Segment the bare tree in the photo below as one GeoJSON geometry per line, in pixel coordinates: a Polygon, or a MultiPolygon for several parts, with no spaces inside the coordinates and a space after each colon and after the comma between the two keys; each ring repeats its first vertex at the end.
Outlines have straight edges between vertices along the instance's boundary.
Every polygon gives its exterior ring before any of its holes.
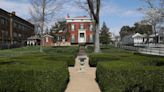
{"type": "Polygon", "coordinates": [[[92,16],[90,11],[86,0],[76,0],[75,2],[77,6],[87,12],[88,14],[91,18],[92,20],[92,16]]]}
{"type": "Polygon", "coordinates": [[[40,46],[40,52],[43,52],[42,45],[44,44],[43,41],[43,35],[44,33],[48,22],[53,21],[55,18],[54,17],[57,12],[61,9],[63,4],[63,0],[62,1],[61,3],[61,0],[31,0],[31,3],[32,7],[30,9],[30,13],[32,18],[36,25],[38,25],[38,27],[39,27],[41,31],[40,32],[41,38],[41,42],[42,42],[40,46]]]}
{"type": "Polygon", "coordinates": [[[160,3],[159,4],[157,7],[156,4],[155,0],[143,0],[147,5],[147,7],[145,7],[139,8],[139,11],[143,12],[145,15],[145,20],[144,18],[145,23],[152,25],[153,31],[155,35],[155,43],[157,43],[157,39],[156,35],[157,37],[157,32],[156,27],[160,22],[161,24],[161,19],[162,21],[164,17],[163,13],[164,15],[164,9],[162,8],[164,3],[164,0],[156,0],[160,3]]]}
{"type": "Polygon", "coordinates": [[[99,53],[100,51],[100,43],[99,39],[100,25],[100,14],[101,0],[85,0],[87,1],[81,0],[79,0],[75,3],[77,3],[79,7],[83,9],[87,12],[88,12],[88,13],[92,20],[93,19],[95,21],[94,24],[95,36],[94,47],[94,51],[95,53],[99,53]]]}

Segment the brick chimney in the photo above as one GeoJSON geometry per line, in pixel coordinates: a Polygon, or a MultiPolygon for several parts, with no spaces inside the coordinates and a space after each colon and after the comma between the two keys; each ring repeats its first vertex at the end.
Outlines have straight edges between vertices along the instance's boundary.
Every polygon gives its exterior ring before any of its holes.
{"type": "Polygon", "coordinates": [[[14,15],[16,15],[16,12],[14,11],[11,13],[14,15]]]}
{"type": "Polygon", "coordinates": [[[70,18],[69,14],[67,14],[67,18],[70,18]]]}

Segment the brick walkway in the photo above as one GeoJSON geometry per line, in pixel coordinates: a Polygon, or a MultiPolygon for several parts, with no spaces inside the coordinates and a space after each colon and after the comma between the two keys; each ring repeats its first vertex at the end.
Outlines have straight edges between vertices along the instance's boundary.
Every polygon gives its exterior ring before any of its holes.
{"type": "Polygon", "coordinates": [[[70,77],[70,81],[65,92],[100,92],[100,90],[96,81],[95,80],[95,74],[96,68],[93,68],[89,67],[88,62],[89,59],[88,59],[87,55],[86,55],[83,47],[80,47],[78,56],[77,57],[75,61],[76,63],[75,62],[75,67],[69,67],[70,77]],[[79,58],[87,58],[83,61],[85,61],[85,63],[83,67],[80,66],[80,62],[79,58]]]}

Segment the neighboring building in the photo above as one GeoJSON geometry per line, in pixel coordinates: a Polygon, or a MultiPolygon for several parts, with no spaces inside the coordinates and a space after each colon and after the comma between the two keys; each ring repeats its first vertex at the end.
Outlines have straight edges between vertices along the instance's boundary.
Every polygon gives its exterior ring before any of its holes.
{"type": "Polygon", "coordinates": [[[31,36],[32,35],[34,35],[34,25],[23,19],[17,16],[16,16],[15,12],[10,13],[0,8],[0,46],[1,50],[3,48],[10,48],[22,46],[26,44],[27,38],[31,36]]]}
{"type": "Polygon", "coordinates": [[[137,33],[132,36],[134,44],[135,45],[141,44],[145,43],[147,39],[146,40],[146,35],[143,35],[139,33],[137,33]]]}
{"type": "Polygon", "coordinates": [[[54,44],[54,37],[50,35],[47,34],[43,36],[42,41],[43,46],[53,46],[54,44]]]}
{"type": "Polygon", "coordinates": [[[132,45],[136,46],[140,44],[144,44],[145,43],[147,39],[146,40],[146,35],[143,34],[143,35],[139,33],[137,33],[133,35],[130,35],[123,37],[121,41],[123,43],[121,44],[128,45],[132,45]]]}
{"type": "Polygon", "coordinates": [[[27,39],[27,45],[29,46],[40,45],[41,38],[37,35],[29,37],[27,39]]]}
{"type": "Polygon", "coordinates": [[[159,31],[159,35],[158,38],[159,36],[158,40],[159,38],[159,43],[164,44],[164,27],[162,27],[159,31]]]}
{"type": "Polygon", "coordinates": [[[134,35],[126,35],[128,36],[124,36],[121,40],[121,44],[126,45],[134,45],[134,41],[132,37],[134,35]]]}
{"type": "Polygon", "coordinates": [[[94,42],[94,38],[93,25],[93,21],[92,19],[85,16],[80,17],[82,16],[80,16],[72,18],[71,19],[68,15],[66,19],[67,27],[67,31],[69,31],[70,35],[69,34],[69,38],[67,38],[67,41],[71,43],[72,44],[81,44],[79,43],[88,44],[93,44],[94,42]]]}
{"type": "Polygon", "coordinates": [[[120,36],[116,36],[113,34],[112,33],[111,38],[112,43],[116,48],[120,43],[121,36],[120,38],[120,36]]]}

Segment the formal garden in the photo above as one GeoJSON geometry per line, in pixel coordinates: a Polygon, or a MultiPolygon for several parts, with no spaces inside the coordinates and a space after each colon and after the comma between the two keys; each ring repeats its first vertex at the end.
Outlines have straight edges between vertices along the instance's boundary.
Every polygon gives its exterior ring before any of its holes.
{"type": "Polygon", "coordinates": [[[89,62],[89,63],[91,67],[97,67],[96,74],[96,81],[97,81],[102,92],[164,92],[164,59],[163,57],[153,56],[144,55],[136,53],[137,52],[127,51],[122,49],[116,48],[109,46],[102,46],[101,49],[101,53],[99,54],[95,54],[91,52],[93,52],[93,48],[92,46],[88,46],[88,47],[86,50],[90,59],[89,62]]]}
{"type": "MultiPolygon", "coordinates": [[[[43,50],[45,52],[41,53],[39,51],[39,47],[35,47],[26,47],[13,49],[3,50],[0,51],[0,91],[3,92],[63,92],[66,88],[69,81],[69,77],[68,66],[74,66],[75,62],[75,58],[78,52],[78,46],[66,47],[44,47],[43,50]]],[[[102,92],[164,92],[164,58],[162,57],[144,55],[134,52],[108,46],[101,46],[101,53],[97,54],[93,53],[93,47],[88,45],[86,51],[90,59],[89,63],[91,67],[97,67],[96,74],[96,79],[102,92]]]]}
{"type": "Polygon", "coordinates": [[[69,77],[68,66],[74,66],[74,60],[78,50],[78,47],[47,47],[43,48],[43,53],[39,53],[39,47],[25,47],[21,48],[4,50],[0,50],[0,92],[63,92],[65,89],[69,81],[69,77]]]}

